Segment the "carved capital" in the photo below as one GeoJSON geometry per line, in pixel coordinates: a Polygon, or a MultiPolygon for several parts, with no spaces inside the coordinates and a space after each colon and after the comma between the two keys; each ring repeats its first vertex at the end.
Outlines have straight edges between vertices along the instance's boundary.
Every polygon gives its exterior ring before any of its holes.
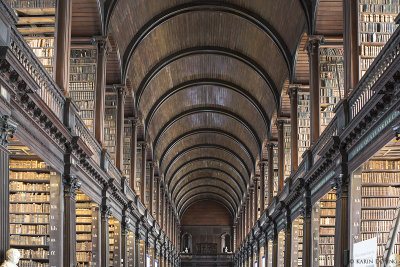
{"type": "Polygon", "coordinates": [[[348,182],[345,178],[343,174],[339,174],[338,176],[333,178],[330,183],[331,184],[331,188],[336,191],[336,195],[338,196],[342,195],[342,194],[347,186],[348,186],[348,182]]]}
{"type": "Polygon", "coordinates": [[[324,40],[323,36],[316,35],[314,36],[309,36],[307,41],[306,43],[306,47],[309,57],[314,56],[314,55],[318,56],[319,55],[314,53],[317,53],[320,45],[321,44],[325,41],[324,40]]]}
{"type": "Polygon", "coordinates": [[[17,129],[17,124],[10,119],[8,115],[2,115],[4,116],[0,116],[0,146],[2,146],[6,148],[8,143],[8,138],[13,136],[15,133],[17,129]]]}
{"type": "Polygon", "coordinates": [[[104,204],[100,206],[101,215],[103,218],[107,218],[112,215],[112,211],[110,206],[105,204],[104,204]]]}
{"type": "Polygon", "coordinates": [[[72,198],[73,199],[75,199],[77,192],[80,188],[81,186],[81,182],[76,176],[72,175],[63,175],[63,179],[64,191],[65,196],[68,196],[72,198]]]}
{"type": "Polygon", "coordinates": [[[294,99],[296,99],[298,94],[298,91],[300,87],[300,85],[296,84],[290,84],[287,90],[287,94],[288,94],[291,100],[294,99]]]}
{"type": "Polygon", "coordinates": [[[96,36],[91,39],[91,41],[92,45],[96,46],[97,49],[99,54],[100,50],[104,50],[104,52],[107,56],[110,50],[111,52],[112,50],[107,36],[96,36]]]}

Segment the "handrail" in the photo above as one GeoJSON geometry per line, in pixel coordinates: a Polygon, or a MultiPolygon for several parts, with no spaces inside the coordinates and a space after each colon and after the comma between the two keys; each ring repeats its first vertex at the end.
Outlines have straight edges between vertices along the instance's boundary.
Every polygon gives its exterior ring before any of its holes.
{"type": "Polygon", "coordinates": [[[14,25],[12,24],[10,34],[10,50],[16,57],[21,64],[28,72],[36,82],[38,86],[37,88],[30,88],[36,92],[47,105],[56,115],[63,122],[63,117],[64,105],[66,98],[62,92],[53,79],[36,56],[32,50],[18,31],[14,25]]]}
{"type": "Polygon", "coordinates": [[[396,30],[375,59],[372,64],[354,89],[350,94],[348,98],[350,109],[350,121],[357,116],[367,102],[376,92],[371,89],[386,70],[391,63],[399,56],[400,52],[400,26],[396,30]]]}
{"type": "Polygon", "coordinates": [[[99,166],[100,164],[100,160],[101,152],[102,148],[91,132],[89,130],[86,125],[78,114],[76,114],[75,117],[75,127],[76,135],[80,137],[83,141],[92,151],[94,155],[93,154],[93,159],[99,166]]]}

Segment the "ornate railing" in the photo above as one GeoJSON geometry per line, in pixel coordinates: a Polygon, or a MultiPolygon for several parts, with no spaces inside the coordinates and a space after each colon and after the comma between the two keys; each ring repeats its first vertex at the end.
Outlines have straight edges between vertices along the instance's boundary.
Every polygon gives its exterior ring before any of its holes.
{"type": "Polygon", "coordinates": [[[65,99],[65,97],[53,79],[36,56],[32,50],[18,31],[15,26],[11,26],[10,37],[10,50],[15,56],[21,64],[27,71],[31,76],[37,84],[37,88],[30,88],[35,92],[40,96],[40,97],[47,105],[56,115],[63,122],[63,114],[65,99]]]}
{"type": "Polygon", "coordinates": [[[332,137],[337,135],[337,117],[335,116],[330,122],[318,139],[317,141],[312,148],[311,147],[314,161],[315,162],[319,159],[320,155],[319,154],[320,152],[326,145],[331,139],[332,137]]]}
{"type": "Polygon", "coordinates": [[[398,27],[389,40],[375,59],[372,64],[354,89],[348,97],[350,110],[350,121],[357,116],[364,106],[375,93],[372,89],[373,87],[382,75],[387,69],[390,64],[399,56],[400,52],[400,27],[398,27]]]}
{"type": "Polygon", "coordinates": [[[76,114],[75,119],[75,127],[76,135],[80,137],[85,144],[90,148],[94,155],[93,156],[93,160],[98,164],[100,164],[100,160],[102,147],[100,145],[89,130],[86,125],[78,114],[76,114]]]}

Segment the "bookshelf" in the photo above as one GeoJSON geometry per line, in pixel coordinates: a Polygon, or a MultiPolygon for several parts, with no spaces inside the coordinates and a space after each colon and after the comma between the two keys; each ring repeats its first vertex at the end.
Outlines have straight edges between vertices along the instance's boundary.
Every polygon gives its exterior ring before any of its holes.
{"type": "Polygon", "coordinates": [[[273,242],[272,240],[268,240],[267,246],[268,246],[267,254],[267,258],[266,263],[267,267],[273,267],[272,261],[273,253],[273,242]]]}
{"type": "Polygon", "coordinates": [[[310,144],[310,97],[309,92],[305,92],[299,91],[298,94],[298,150],[298,161],[301,162],[303,153],[309,148],[310,144]]]}
{"type": "Polygon", "coordinates": [[[359,29],[360,51],[360,78],[364,75],[367,70],[397,27],[394,21],[400,10],[400,4],[399,0],[359,0],[359,29]]]}
{"type": "Polygon", "coordinates": [[[123,163],[123,175],[128,179],[126,180],[130,181],[130,177],[131,159],[131,142],[132,130],[131,125],[129,121],[125,121],[124,128],[124,135],[123,154],[123,158],[124,156],[123,163]]]}
{"type": "Polygon", "coordinates": [[[343,95],[344,83],[344,69],[343,65],[344,57],[344,49],[341,47],[321,47],[320,50],[320,105],[321,109],[320,120],[320,132],[322,133],[334,116],[336,114],[332,111],[343,95]]]}
{"type": "Polygon", "coordinates": [[[130,231],[128,231],[127,234],[127,266],[134,266],[135,262],[135,250],[134,252],[135,246],[135,236],[134,232],[130,231]]]}
{"type": "Polygon", "coordinates": [[[334,250],[335,228],[336,206],[336,196],[334,191],[330,191],[329,193],[325,195],[313,206],[312,217],[313,239],[313,257],[313,261],[316,266],[334,266],[334,250]]]}
{"type": "Polygon", "coordinates": [[[98,217],[98,205],[92,202],[90,198],[83,193],[79,191],[76,196],[76,246],[77,266],[81,267],[92,266],[96,266],[96,257],[94,251],[98,245],[97,240],[98,232],[98,228],[97,226],[99,222],[98,217]]]}
{"type": "Polygon", "coordinates": [[[297,217],[292,223],[292,251],[291,255],[292,259],[292,267],[301,267],[302,265],[303,245],[303,218],[301,217],[297,217]]]}
{"type": "Polygon", "coordinates": [[[55,12],[56,0],[8,0],[8,2],[18,16],[19,20],[17,27],[19,31],[47,71],[52,75],[53,71],[54,49],[55,16],[55,12]]]}
{"type": "Polygon", "coordinates": [[[110,215],[109,220],[109,251],[110,255],[109,260],[110,266],[120,266],[121,250],[120,252],[121,230],[120,223],[117,219],[110,215]]]}
{"type": "Polygon", "coordinates": [[[117,93],[115,89],[111,87],[106,87],[105,103],[105,107],[104,130],[104,146],[110,154],[112,162],[115,164],[116,148],[116,132],[117,110],[117,93]]]}
{"type": "Polygon", "coordinates": [[[279,184],[278,167],[278,148],[275,144],[273,148],[274,164],[274,183],[273,192],[273,196],[276,196],[278,194],[279,188],[279,184]]]}
{"type": "Polygon", "coordinates": [[[277,266],[280,267],[284,267],[285,251],[285,233],[283,230],[278,233],[278,262],[277,266]]]}
{"type": "Polygon", "coordinates": [[[141,177],[141,173],[142,165],[141,167],[142,161],[142,151],[141,147],[143,147],[139,144],[137,145],[136,158],[137,156],[136,163],[136,176],[135,189],[136,195],[140,196],[140,189],[141,177]]]}
{"type": "Polygon", "coordinates": [[[288,178],[290,176],[291,172],[291,128],[290,124],[286,123],[285,122],[283,130],[284,136],[284,156],[285,154],[284,163],[284,179],[288,178]]]}
{"type": "Polygon", "coordinates": [[[93,133],[94,129],[95,88],[96,70],[96,50],[88,48],[71,48],[70,67],[70,84],[69,82],[70,95],[79,108],[79,113],[84,122],[88,126],[89,131],[93,133]]]}
{"type": "Polygon", "coordinates": [[[9,213],[10,247],[18,249],[22,255],[18,266],[32,266],[43,267],[56,266],[60,264],[59,259],[61,255],[60,247],[55,240],[60,240],[61,234],[59,225],[61,212],[59,208],[60,204],[60,175],[50,170],[44,162],[26,147],[22,145],[15,138],[10,141],[9,149],[11,153],[9,165],[9,213]],[[50,219],[52,214],[54,218],[50,219]]]}
{"type": "MultiPolygon", "coordinates": [[[[376,237],[378,242],[378,252],[377,250],[378,259],[382,259],[386,244],[388,240],[389,234],[396,209],[399,203],[400,191],[399,184],[400,186],[400,160],[396,159],[371,159],[362,165],[361,184],[361,212],[360,235],[360,241],[362,241],[376,237]]],[[[394,249],[394,254],[400,254],[400,238],[397,233],[394,249]]]]}

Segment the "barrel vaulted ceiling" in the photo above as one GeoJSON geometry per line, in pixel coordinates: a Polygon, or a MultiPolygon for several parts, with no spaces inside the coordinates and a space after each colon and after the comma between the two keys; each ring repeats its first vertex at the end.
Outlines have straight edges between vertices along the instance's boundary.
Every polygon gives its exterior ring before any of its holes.
{"type": "Polygon", "coordinates": [[[113,2],[109,26],[120,58],[122,81],[129,80],[134,93],[129,109],[143,119],[144,136],[153,149],[153,160],[158,162],[160,175],[164,181],[176,209],[180,215],[194,202],[204,199],[212,199],[224,204],[233,215],[237,213],[250,185],[257,163],[262,155],[262,146],[270,136],[273,115],[280,107],[283,83],[293,79],[295,55],[301,37],[307,26],[306,0],[233,0],[227,1],[141,0],[118,0],[113,2]]]}

